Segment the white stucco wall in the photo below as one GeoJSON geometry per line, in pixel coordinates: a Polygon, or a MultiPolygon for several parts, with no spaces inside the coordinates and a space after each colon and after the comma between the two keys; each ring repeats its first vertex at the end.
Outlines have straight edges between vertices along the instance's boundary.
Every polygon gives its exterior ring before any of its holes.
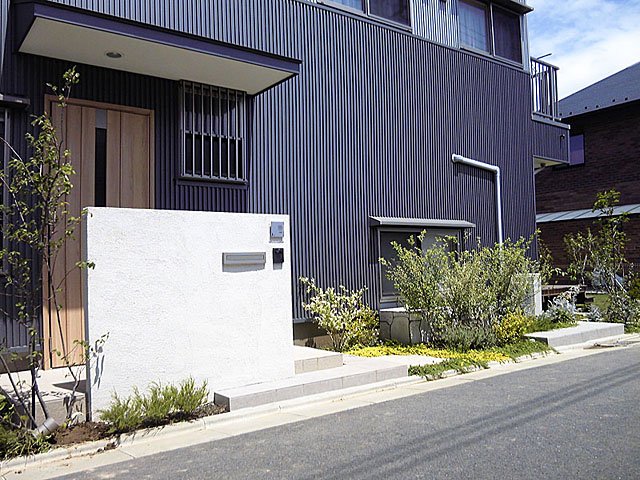
{"type": "Polygon", "coordinates": [[[85,276],[85,304],[87,340],[92,344],[105,333],[109,334],[102,356],[89,367],[90,409],[96,419],[96,411],[108,405],[113,391],[127,396],[135,385],[143,390],[152,381],[177,382],[191,375],[198,381],[207,380],[211,393],[217,389],[283,378],[294,375],[289,228],[288,216],[102,208],[90,208],[83,228],[85,239],[85,258],[95,263],[95,269],[87,270],[85,276]],[[262,267],[223,268],[223,252],[266,252],[266,264],[262,267]],[[271,221],[286,222],[283,242],[274,242],[270,236],[271,221]],[[272,248],[284,247],[285,261],[280,267],[272,263],[272,248]]]}

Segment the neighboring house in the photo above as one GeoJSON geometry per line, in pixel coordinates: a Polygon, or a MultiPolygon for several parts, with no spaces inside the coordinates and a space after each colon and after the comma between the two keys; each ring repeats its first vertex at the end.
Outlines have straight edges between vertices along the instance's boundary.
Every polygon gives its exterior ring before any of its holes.
{"type": "MultiPolygon", "coordinates": [[[[316,334],[304,315],[297,276],[315,277],[321,286],[344,284],[350,288],[368,287],[367,299],[374,307],[394,298],[392,286],[385,282],[378,258],[389,254],[389,242],[427,229],[491,243],[498,239],[495,173],[451,162],[454,154],[501,167],[503,237],[529,236],[535,231],[534,164],[568,161],[567,127],[557,121],[554,66],[530,60],[525,15],[532,9],[520,1],[424,0],[156,0],[87,2],[83,0],[34,1],[0,0],[0,31],[3,40],[0,91],[8,137],[23,154],[30,115],[52,108],[45,84],[58,82],[66,68],[77,63],[81,78],[61,129],[78,171],[72,207],[77,213],[85,205],[285,214],[291,215],[295,337],[300,343],[316,334]]],[[[82,336],[80,275],[67,279],[65,318],[69,337],[82,336]]],[[[25,335],[8,316],[1,331],[11,348],[25,343],[25,335]]],[[[54,331],[44,322],[45,346],[58,342],[54,331]]],[[[78,245],[73,243],[68,259],[77,255],[78,245]]]]}
{"type": "Polygon", "coordinates": [[[636,264],[640,264],[640,63],[637,63],[560,101],[559,106],[562,121],[571,125],[571,151],[570,164],[545,168],[536,174],[537,221],[543,242],[548,246],[558,267],[566,269],[568,261],[564,246],[564,235],[583,231],[592,225],[598,214],[591,211],[598,192],[615,189],[621,192],[621,201],[614,213],[629,213],[629,221],[623,226],[628,238],[627,258],[636,264]]]}

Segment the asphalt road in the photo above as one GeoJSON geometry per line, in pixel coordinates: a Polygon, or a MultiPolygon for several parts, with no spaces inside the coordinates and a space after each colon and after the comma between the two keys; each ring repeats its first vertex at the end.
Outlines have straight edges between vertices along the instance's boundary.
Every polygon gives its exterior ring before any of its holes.
{"type": "Polygon", "coordinates": [[[490,378],[345,412],[151,456],[61,478],[186,479],[468,479],[640,479],[640,347],[613,349],[609,352],[490,378]]]}

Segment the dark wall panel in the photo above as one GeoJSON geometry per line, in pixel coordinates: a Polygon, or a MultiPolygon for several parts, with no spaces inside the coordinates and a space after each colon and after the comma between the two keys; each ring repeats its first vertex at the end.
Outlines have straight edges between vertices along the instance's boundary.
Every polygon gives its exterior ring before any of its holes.
{"type": "Polygon", "coordinates": [[[538,157],[567,162],[569,161],[569,132],[567,128],[537,121],[532,121],[532,130],[531,137],[533,154],[538,157]]]}

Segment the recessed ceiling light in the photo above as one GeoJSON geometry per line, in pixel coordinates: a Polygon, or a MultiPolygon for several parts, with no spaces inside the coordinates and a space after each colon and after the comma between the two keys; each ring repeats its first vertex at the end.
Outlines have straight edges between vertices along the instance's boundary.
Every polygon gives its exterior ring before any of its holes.
{"type": "Polygon", "coordinates": [[[105,53],[106,56],[113,59],[117,59],[122,58],[123,54],[119,52],[115,51],[109,51],[105,53]]]}

